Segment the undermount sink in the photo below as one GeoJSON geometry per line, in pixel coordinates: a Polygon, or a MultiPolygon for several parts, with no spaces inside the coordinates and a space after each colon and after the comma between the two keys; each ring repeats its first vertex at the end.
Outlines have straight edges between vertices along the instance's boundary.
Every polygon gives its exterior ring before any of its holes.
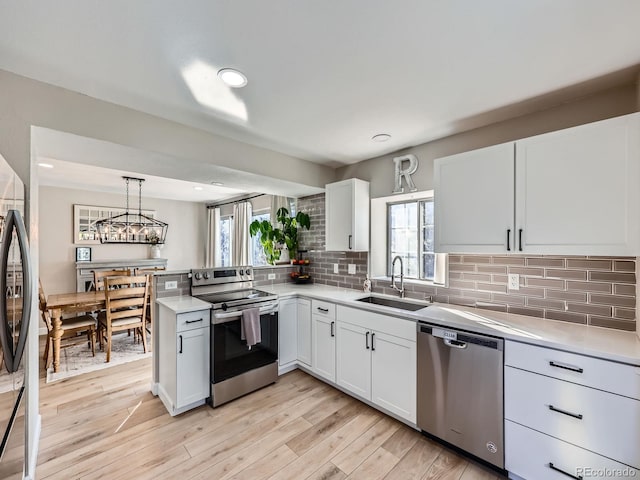
{"type": "Polygon", "coordinates": [[[375,296],[365,296],[367,297],[358,298],[357,301],[390,307],[404,310],[413,311],[419,310],[427,307],[427,305],[418,304],[396,299],[386,298],[375,296]]]}

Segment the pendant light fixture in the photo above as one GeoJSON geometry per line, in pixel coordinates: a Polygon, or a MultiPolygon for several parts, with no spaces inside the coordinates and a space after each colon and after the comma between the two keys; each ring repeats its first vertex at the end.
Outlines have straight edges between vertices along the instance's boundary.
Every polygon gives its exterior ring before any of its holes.
{"type": "Polygon", "coordinates": [[[96,221],[95,225],[101,243],[122,244],[164,244],[168,228],[168,224],[158,220],[142,214],[141,203],[141,191],[143,179],[132,177],[122,176],[126,183],[126,209],[125,213],[96,221]],[[130,181],[138,182],[139,192],[138,213],[129,213],[129,185],[130,181]]]}

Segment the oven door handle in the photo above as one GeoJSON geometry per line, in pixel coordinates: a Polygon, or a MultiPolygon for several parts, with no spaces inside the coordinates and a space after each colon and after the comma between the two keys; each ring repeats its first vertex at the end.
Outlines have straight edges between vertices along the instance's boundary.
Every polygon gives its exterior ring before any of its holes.
{"type": "MultiPolygon", "coordinates": [[[[221,313],[214,313],[212,316],[212,324],[217,324],[226,323],[242,316],[242,311],[233,311],[235,312],[221,313]]],[[[277,307],[269,306],[270,307],[260,308],[259,311],[260,315],[264,315],[278,312],[277,311],[277,307]]]]}

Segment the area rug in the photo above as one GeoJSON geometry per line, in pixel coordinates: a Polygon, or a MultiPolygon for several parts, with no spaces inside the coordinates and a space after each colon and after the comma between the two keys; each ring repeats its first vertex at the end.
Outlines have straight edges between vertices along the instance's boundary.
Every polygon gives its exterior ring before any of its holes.
{"type": "Polygon", "coordinates": [[[24,368],[22,364],[21,364],[17,372],[12,375],[8,373],[6,369],[3,365],[0,370],[0,394],[3,393],[14,390],[18,390],[22,386],[24,379],[24,368]]]}
{"type": "MultiPolygon", "coordinates": [[[[113,336],[112,345],[111,359],[109,363],[106,362],[106,352],[100,350],[96,343],[96,357],[92,356],[90,348],[84,342],[77,345],[70,346],[62,349],[60,355],[60,367],[58,372],[54,374],[52,365],[47,371],[46,383],[57,381],[74,376],[103,369],[109,367],[143,359],[152,356],[151,352],[143,353],[143,348],[141,343],[135,343],[132,336],[128,336],[126,332],[122,332],[113,336]]],[[[150,341],[148,337],[147,344],[148,346],[150,341]]]]}

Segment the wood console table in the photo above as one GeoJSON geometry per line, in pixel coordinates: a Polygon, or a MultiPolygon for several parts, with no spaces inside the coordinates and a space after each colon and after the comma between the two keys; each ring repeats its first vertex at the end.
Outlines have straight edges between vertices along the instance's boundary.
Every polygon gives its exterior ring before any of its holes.
{"type": "Polygon", "coordinates": [[[93,286],[93,270],[117,270],[128,269],[133,270],[134,268],[147,269],[152,269],[158,267],[167,268],[167,259],[128,259],[126,260],[92,261],[90,262],[76,262],[76,269],[77,273],[76,280],[77,292],[85,292],[91,290],[93,286]]]}

